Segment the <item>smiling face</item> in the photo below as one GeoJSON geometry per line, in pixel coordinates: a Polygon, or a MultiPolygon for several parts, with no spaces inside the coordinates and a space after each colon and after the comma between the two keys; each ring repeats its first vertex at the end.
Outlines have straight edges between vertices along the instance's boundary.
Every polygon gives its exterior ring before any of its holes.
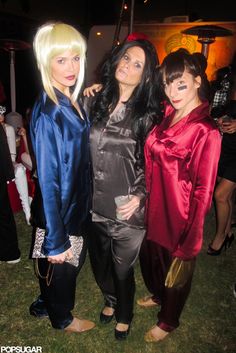
{"type": "Polygon", "coordinates": [[[80,69],[80,59],[79,55],[74,53],[70,51],[65,51],[65,52],[59,55],[52,58],[51,63],[51,79],[53,86],[57,88],[59,90],[64,93],[69,90],[68,89],[68,88],[74,85],[78,77],[80,69]]]}
{"type": "Polygon", "coordinates": [[[135,46],[128,49],[127,50],[119,62],[116,69],[115,76],[119,84],[124,85],[130,86],[134,88],[140,83],[142,76],[145,64],[145,54],[143,49],[137,46],[135,46]]]}
{"type": "Polygon", "coordinates": [[[185,70],[180,78],[175,79],[167,84],[165,80],[165,74],[163,80],[164,89],[165,93],[173,107],[178,111],[179,110],[188,113],[199,105],[200,101],[198,93],[198,88],[200,87],[201,81],[200,76],[195,77],[191,74],[185,70]]]}

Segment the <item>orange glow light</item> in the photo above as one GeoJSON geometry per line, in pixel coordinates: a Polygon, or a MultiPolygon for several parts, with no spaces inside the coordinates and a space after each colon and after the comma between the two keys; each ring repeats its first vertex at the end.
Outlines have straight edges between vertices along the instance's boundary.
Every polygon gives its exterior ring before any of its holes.
{"type": "MultiPolygon", "coordinates": [[[[185,29],[196,25],[196,22],[183,22],[181,23],[164,23],[142,24],[135,24],[134,31],[140,32],[146,34],[151,42],[154,44],[157,50],[160,62],[161,62],[167,54],[178,49],[180,47],[188,49],[191,53],[196,52],[201,52],[202,46],[198,41],[198,37],[193,35],[187,35],[180,32],[185,29]]],[[[236,50],[236,22],[219,22],[215,21],[213,22],[198,22],[198,25],[213,24],[221,26],[231,30],[234,34],[233,36],[225,37],[216,37],[214,43],[210,44],[209,48],[208,65],[206,72],[209,80],[214,79],[215,72],[221,67],[229,65],[236,50]]]]}

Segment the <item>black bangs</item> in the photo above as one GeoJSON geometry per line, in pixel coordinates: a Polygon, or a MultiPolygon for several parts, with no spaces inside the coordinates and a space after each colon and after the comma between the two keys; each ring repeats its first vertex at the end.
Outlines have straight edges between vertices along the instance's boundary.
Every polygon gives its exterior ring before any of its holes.
{"type": "Polygon", "coordinates": [[[168,84],[176,79],[180,78],[183,74],[185,70],[185,65],[184,61],[177,57],[172,57],[170,56],[165,62],[162,68],[162,77],[165,78],[166,83],[168,84]]]}
{"type": "Polygon", "coordinates": [[[194,55],[189,53],[189,52],[182,48],[181,48],[175,52],[170,53],[163,61],[162,65],[161,66],[162,77],[165,77],[165,80],[167,84],[174,81],[176,79],[180,78],[183,74],[185,70],[187,71],[195,77],[199,75],[205,71],[205,67],[204,66],[201,70],[201,63],[198,57],[194,54],[194,55]]]}
{"type": "Polygon", "coordinates": [[[158,78],[160,81],[162,88],[164,88],[163,81],[168,85],[176,79],[181,78],[185,70],[194,77],[201,76],[201,84],[198,90],[199,98],[210,100],[210,93],[209,82],[206,75],[205,70],[207,66],[207,62],[205,58],[199,53],[190,54],[185,48],[181,48],[176,51],[169,54],[165,57],[160,67],[158,78]]]}

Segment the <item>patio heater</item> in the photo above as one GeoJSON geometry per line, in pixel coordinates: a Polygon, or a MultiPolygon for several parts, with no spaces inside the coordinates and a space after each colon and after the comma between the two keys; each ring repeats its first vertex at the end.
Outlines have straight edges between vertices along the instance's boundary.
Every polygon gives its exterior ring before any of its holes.
{"type": "Polygon", "coordinates": [[[0,39],[0,48],[1,48],[9,53],[10,65],[10,86],[11,108],[11,112],[6,115],[6,122],[14,127],[16,134],[17,132],[17,128],[23,126],[23,122],[22,117],[19,113],[16,112],[16,93],[15,72],[15,52],[19,50],[22,50],[29,49],[31,45],[24,41],[16,39],[0,39]]]}
{"type": "Polygon", "coordinates": [[[208,58],[209,52],[209,48],[210,44],[214,43],[216,37],[221,37],[232,36],[233,34],[234,33],[230,30],[220,26],[212,25],[200,25],[198,26],[194,26],[181,31],[181,33],[190,35],[194,35],[198,36],[198,40],[202,45],[201,53],[207,58],[208,58]]]}

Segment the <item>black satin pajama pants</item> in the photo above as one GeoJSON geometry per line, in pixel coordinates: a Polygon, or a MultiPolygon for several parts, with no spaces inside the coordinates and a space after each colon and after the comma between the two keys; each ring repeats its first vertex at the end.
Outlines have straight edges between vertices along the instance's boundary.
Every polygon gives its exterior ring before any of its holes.
{"type": "Polygon", "coordinates": [[[134,270],[133,267],[138,256],[141,244],[145,233],[145,229],[132,228],[122,224],[107,220],[104,222],[91,222],[88,229],[89,247],[89,252],[92,268],[96,281],[104,296],[105,306],[111,307],[115,308],[115,313],[116,321],[120,323],[125,323],[129,324],[132,320],[133,314],[133,306],[135,290],[134,270]]]}
{"type": "MultiPolygon", "coordinates": [[[[52,326],[57,329],[63,329],[69,325],[72,322],[73,318],[71,311],[73,310],[75,301],[76,284],[76,280],[77,276],[81,269],[84,263],[86,255],[87,249],[86,238],[84,238],[83,248],[81,253],[78,267],[72,265],[65,262],[62,264],[53,264],[53,270],[52,277],[50,285],[48,286],[45,279],[39,277],[39,281],[41,293],[41,297],[45,303],[45,304],[52,326]]],[[[47,259],[38,259],[39,267],[39,271],[42,277],[45,277],[48,271],[49,263],[47,259]]],[[[50,272],[48,281],[50,281],[50,272]]]]}

